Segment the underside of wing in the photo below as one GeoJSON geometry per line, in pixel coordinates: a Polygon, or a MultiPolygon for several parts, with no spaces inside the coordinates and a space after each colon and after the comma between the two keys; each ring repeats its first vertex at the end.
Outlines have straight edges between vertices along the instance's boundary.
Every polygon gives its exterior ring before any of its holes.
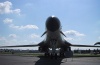
{"type": "Polygon", "coordinates": [[[73,44],[69,46],[76,47],[100,47],[100,46],[90,45],[81,45],[73,44]]]}
{"type": "Polygon", "coordinates": [[[12,47],[33,47],[40,46],[38,44],[34,45],[33,44],[31,45],[21,45],[9,46],[0,46],[0,48],[12,47]]]}

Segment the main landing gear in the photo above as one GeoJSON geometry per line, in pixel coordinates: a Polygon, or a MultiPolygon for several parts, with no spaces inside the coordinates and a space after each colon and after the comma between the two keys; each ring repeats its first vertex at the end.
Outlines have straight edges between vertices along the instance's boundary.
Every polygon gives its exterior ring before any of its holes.
{"type": "Polygon", "coordinates": [[[45,57],[50,57],[52,59],[57,59],[58,55],[57,57],[57,53],[45,53],[45,55],[44,53],[45,57]]]}

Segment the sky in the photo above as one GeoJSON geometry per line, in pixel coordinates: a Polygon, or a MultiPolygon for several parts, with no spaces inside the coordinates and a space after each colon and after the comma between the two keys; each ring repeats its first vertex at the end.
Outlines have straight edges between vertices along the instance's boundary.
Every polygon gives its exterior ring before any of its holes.
{"type": "MultiPolygon", "coordinates": [[[[53,15],[59,18],[60,22],[61,22],[62,30],[67,37],[64,37],[67,41],[73,44],[81,44],[92,45],[97,42],[100,42],[100,7],[100,0],[19,0],[0,0],[0,46],[15,45],[35,44],[37,44],[42,41],[45,37],[46,36],[41,37],[41,36],[45,31],[45,24],[46,20],[48,17],[53,15]]],[[[37,49],[37,47],[33,48],[15,48],[18,49],[37,49]]],[[[75,49],[77,48],[72,48],[75,49]]]]}

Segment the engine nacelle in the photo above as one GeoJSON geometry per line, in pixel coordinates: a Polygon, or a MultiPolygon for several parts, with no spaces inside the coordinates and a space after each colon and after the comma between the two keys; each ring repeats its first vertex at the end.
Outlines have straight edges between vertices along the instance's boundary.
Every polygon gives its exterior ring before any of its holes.
{"type": "Polygon", "coordinates": [[[38,49],[41,53],[42,51],[42,47],[39,47],[38,49]]]}
{"type": "Polygon", "coordinates": [[[73,57],[73,52],[72,52],[70,47],[69,46],[67,47],[62,47],[60,50],[60,56],[65,56],[67,58],[73,57]]]}
{"type": "Polygon", "coordinates": [[[46,47],[40,47],[37,49],[41,52],[48,52],[48,48],[46,47]]]}
{"type": "Polygon", "coordinates": [[[69,47],[62,47],[60,50],[61,54],[62,52],[71,51],[71,48],[69,47]]]}
{"type": "Polygon", "coordinates": [[[65,53],[65,57],[68,58],[73,57],[73,52],[71,51],[66,51],[65,53]]]}

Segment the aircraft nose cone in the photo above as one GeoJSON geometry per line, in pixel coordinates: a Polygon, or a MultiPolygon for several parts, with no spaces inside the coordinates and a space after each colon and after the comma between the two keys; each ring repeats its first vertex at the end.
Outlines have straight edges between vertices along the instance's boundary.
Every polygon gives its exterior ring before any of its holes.
{"type": "Polygon", "coordinates": [[[53,16],[52,16],[48,18],[46,22],[46,26],[47,30],[49,30],[53,32],[59,29],[60,27],[60,22],[58,18],[53,16]]]}

